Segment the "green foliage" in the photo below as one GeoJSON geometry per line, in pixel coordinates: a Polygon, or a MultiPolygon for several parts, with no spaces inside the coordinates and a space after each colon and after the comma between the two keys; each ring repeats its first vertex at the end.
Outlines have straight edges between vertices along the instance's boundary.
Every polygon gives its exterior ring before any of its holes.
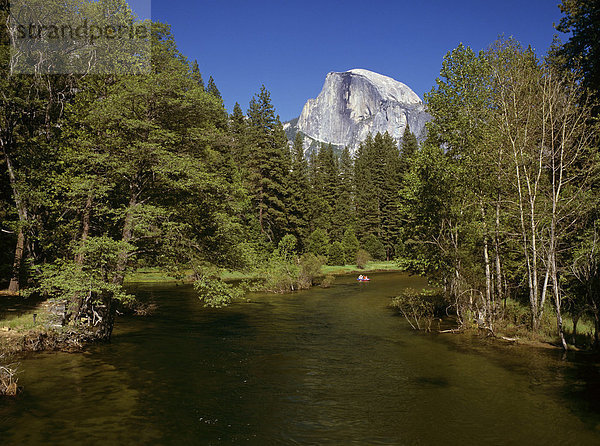
{"type": "Polygon", "coordinates": [[[320,285],[323,288],[327,288],[331,287],[331,286],[335,280],[335,277],[331,274],[327,274],[323,280],[320,285]]]}
{"type": "Polygon", "coordinates": [[[321,269],[325,262],[326,258],[309,252],[302,255],[299,262],[300,271],[299,272],[298,283],[301,288],[307,288],[315,284],[315,279],[321,275],[321,269]]]}
{"type": "Polygon", "coordinates": [[[600,57],[599,33],[600,29],[600,7],[597,1],[591,0],[562,0],[559,7],[564,16],[556,26],[556,30],[569,35],[569,39],[564,44],[553,49],[553,58],[556,63],[566,69],[574,71],[582,79],[583,85],[596,103],[595,114],[599,111],[597,102],[600,98],[600,68],[597,61],[600,57]]]}
{"type": "Polygon", "coordinates": [[[369,136],[359,147],[356,158],[355,165],[356,198],[355,198],[358,222],[357,226],[360,230],[359,236],[363,238],[370,234],[378,233],[384,246],[386,259],[393,258],[395,247],[398,241],[400,224],[398,212],[399,201],[400,197],[398,193],[401,179],[400,170],[400,157],[396,142],[386,131],[383,135],[379,133],[373,137],[369,136]]]}
{"type": "Polygon", "coordinates": [[[304,155],[303,139],[300,133],[297,133],[293,143],[291,158],[291,171],[288,180],[287,190],[288,224],[291,230],[299,241],[303,242],[309,236],[309,225],[308,220],[309,214],[310,188],[308,174],[308,165],[304,155]]]}
{"type": "Polygon", "coordinates": [[[287,139],[279,118],[275,113],[269,93],[263,84],[260,92],[252,98],[247,114],[248,118],[248,143],[251,155],[248,160],[248,186],[256,213],[261,233],[271,242],[277,242],[287,231],[286,202],[288,178],[291,162],[287,139]]]}
{"type": "Polygon", "coordinates": [[[363,249],[359,249],[356,253],[356,264],[359,269],[364,269],[369,261],[371,260],[371,256],[367,251],[363,249]]]}
{"type": "Polygon", "coordinates": [[[434,316],[434,311],[435,307],[432,299],[437,294],[430,290],[418,291],[414,289],[407,288],[398,296],[392,299],[390,306],[401,313],[414,330],[423,330],[430,331],[434,316]]]}
{"type": "Polygon", "coordinates": [[[194,282],[194,288],[197,292],[201,301],[208,307],[220,308],[229,304],[234,300],[243,297],[244,291],[241,287],[230,284],[218,278],[203,275],[194,282]]]}
{"type": "Polygon", "coordinates": [[[222,101],[222,97],[220,92],[217,87],[215,82],[212,76],[210,76],[208,82],[206,86],[206,92],[218,99],[222,101]]]}
{"type": "Polygon", "coordinates": [[[287,259],[283,257],[278,249],[272,253],[264,272],[265,280],[263,289],[271,292],[284,293],[309,288],[315,284],[315,279],[321,275],[321,269],[325,261],[325,257],[315,255],[311,253],[306,253],[299,259],[287,259]]]}
{"type": "Polygon", "coordinates": [[[329,252],[329,238],[326,232],[322,228],[317,228],[312,232],[308,238],[305,243],[306,251],[318,255],[323,256],[327,256],[329,252]]]}
{"type": "Polygon", "coordinates": [[[294,259],[296,255],[297,249],[297,241],[296,237],[290,234],[286,234],[280,241],[278,245],[278,249],[279,253],[284,260],[290,261],[294,259]]]}
{"type": "Polygon", "coordinates": [[[344,232],[344,234],[341,242],[344,252],[345,259],[348,261],[353,261],[356,257],[356,253],[360,247],[358,239],[353,228],[347,228],[344,232]]]}
{"type": "Polygon", "coordinates": [[[385,260],[386,256],[385,248],[382,242],[373,234],[368,234],[363,240],[362,245],[364,249],[368,252],[371,257],[376,260],[385,260]]]}
{"type": "Polygon", "coordinates": [[[345,265],[346,261],[345,254],[342,243],[336,241],[329,246],[328,258],[327,265],[345,265]]]}

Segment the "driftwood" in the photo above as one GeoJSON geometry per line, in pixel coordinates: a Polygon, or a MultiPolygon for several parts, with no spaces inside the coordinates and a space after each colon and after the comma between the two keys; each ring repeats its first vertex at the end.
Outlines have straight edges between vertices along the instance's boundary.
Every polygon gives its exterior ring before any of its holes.
{"type": "Polygon", "coordinates": [[[461,333],[461,330],[459,329],[447,329],[449,330],[444,330],[438,332],[440,333],[461,333]]]}

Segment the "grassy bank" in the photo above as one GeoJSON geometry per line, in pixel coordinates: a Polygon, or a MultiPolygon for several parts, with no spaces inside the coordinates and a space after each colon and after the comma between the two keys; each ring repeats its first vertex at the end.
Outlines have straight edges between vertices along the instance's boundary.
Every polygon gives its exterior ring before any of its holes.
{"type": "MultiPolygon", "coordinates": [[[[192,276],[192,271],[187,271],[184,277],[180,278],[175,278],[159,268],[141,268],[127,275],[125,279],[125,283],[190,283],[193,281],[192,276]]],[[[355,265],[334,266],[324,265],[321,270],[322,275],[367,274],[375,272],[396,271],[402,271],[394,261],[373,261],[368,263],[364,269],[360,269],[355,265]]],[[[260,271],[243,272],[245,271],[223,271],[220,278],[226,281],[243,280],[256,280],[264,278],[260,271]]]]}

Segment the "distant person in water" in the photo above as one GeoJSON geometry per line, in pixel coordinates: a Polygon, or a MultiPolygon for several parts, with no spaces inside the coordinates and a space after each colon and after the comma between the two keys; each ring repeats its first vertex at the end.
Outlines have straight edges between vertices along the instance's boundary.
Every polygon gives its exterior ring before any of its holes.
{"type": "Polygon", "coordinates": [[[358,278],[358,280],[363,280],[364,276],[363,275],[359,275],[358,278]]]}

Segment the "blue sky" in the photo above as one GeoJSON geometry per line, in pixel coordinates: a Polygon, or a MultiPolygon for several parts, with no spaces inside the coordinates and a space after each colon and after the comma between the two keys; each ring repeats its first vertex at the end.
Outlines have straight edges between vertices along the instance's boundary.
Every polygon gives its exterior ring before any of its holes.
{"type": "MultiPolygon", "coordinates": [[[[426,1],[348,0],[344,1],[230,0],[152,0],[151,5],[151,18],[171,24],[180,51],[191,60],[197,59],[204,77],[213,76],[229,111],[237,100],[245,111],[250,99],[264,84],[271,93],[274,104],[283,121],[297,117],[307,99],[318,96],[327,72],[361,68],[369,69],[392,77],[408,85],[421,97],[433,87],[441,66],[443,56],[461,42],[477,50],[485,48],[500,35],[513,36],[525,45],[531,45],[540,55],[546,52],[556,32],[553,27],[561,18],[557,0],[506,0],[490,2],[484,0],[426,1]]],[[[133,9],[142,16],[150,15],[149,0],[130,0],[133,9]]]]}

